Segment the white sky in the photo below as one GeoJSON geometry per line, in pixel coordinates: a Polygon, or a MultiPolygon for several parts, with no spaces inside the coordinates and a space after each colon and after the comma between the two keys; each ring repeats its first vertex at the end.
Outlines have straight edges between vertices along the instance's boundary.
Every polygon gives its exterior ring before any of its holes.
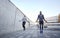
{"type": "Polygon", "coordinates": [[[35,21],[36,20],[39,13],[39,11],[43,11],[42,12],[46,18],[49,17],[58,15],[60,12],[60,0],[11,0],[23,13],[29,18],[33,21],[35,21]]]}

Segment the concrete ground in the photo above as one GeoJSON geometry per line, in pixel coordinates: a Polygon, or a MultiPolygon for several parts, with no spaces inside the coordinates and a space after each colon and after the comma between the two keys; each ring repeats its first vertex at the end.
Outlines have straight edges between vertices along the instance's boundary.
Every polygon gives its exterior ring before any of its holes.
{"type": "Polygon", "coordinates": [[[60,27],[60,26],[57,26],[58,24],[55,26],[49,26],[46,28],[44,28],[43,33],[40,33],[40,31],[39,27],[35,26],[30,27],[24,31],[25,30],[21,30],[14,32],[1,35],[0,34],[0,38],[60,38],[60,28],[57,27],[60,27]],[[56,28],[55,29],[55,27],[56,27],[56,28]]]}

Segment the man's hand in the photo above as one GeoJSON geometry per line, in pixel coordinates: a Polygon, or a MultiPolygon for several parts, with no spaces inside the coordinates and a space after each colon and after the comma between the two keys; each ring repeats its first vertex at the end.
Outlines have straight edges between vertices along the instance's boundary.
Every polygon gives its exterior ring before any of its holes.
{"type": "Polygon", "coordinates": [[[47,23],[46,19],[45,22],[47,23]]]}
{"type": "Polygon", "coordinates": [[[36,22],[38,22],[37,19],[36,22]]]}
{"type": "Polygon", "coordinates": [[[46,19],[45,22],[47,23],[46,19]]]}
{"type": "Polygon", "coordinates": [[[44,19],[46,23],[48,22],[44,19]]]}

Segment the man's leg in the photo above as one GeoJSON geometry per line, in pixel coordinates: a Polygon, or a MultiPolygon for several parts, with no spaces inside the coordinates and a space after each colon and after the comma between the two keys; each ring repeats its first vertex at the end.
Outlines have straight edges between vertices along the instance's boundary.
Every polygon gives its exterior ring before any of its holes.
{"type": "Polygon", "coordinates": [[[23,27],[25,31],[25,24],[23,27]]]}
{"type": "Polygon", "coordinates": [[[41,24],[42,26],[42,31],[43,29],[44,21],[43,23],[43,20],[41,24]]]}
{"type": "Polygon", "coordinates": [[[41,22],[39,20],[40,29],[41,31],[41,22]]]}
{"type": "Polygon", "coordinates": [[[42,28],[41,27],[41,23],[40,26],[40,31],[42,28]]]}
{"type": "Polygon", "coordinates": [[[42,21],[40,21],[40,30],[42,30],[42,21]]]}
{"type": "Polygon", "coordinates": [[[42,31],[43,29],[43,23],[42,25],[42,31]]]}
{"type": "Polygon", "coordinates": [[[43,21],[41,21],[40,26],[41,26],[40,33],[43,33],[43,21]]]}
{"type": "Polygon", "coordinates": [[[23,28],[25,31],[25,22],[23,22],[23,28]]]}

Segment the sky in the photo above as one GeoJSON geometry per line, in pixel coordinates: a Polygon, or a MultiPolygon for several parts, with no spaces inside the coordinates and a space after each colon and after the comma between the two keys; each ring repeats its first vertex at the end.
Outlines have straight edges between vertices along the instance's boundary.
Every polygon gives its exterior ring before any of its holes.
{"type": "Polygon", "coordinates": [[[45,18],[52,17],[53,16],[57,16],[60,12],[60,0],[11,0],[11,2],[13,2],[16,6],[17,7],[25,14],[28,18],[34,22],[35,22],[37,18],[40,11],[42,11],[43,14],[45,18]]]}

